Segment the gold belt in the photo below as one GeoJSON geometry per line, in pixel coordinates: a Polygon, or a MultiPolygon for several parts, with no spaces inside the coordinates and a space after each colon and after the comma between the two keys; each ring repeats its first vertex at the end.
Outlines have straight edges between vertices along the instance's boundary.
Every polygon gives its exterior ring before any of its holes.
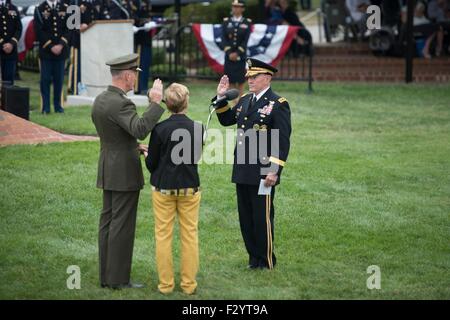
{"type": "Polygon", "coordinates": [[[155,191],[159,192],[162,194],[168,195],[183,196],[193,195],[200,191],[201,190],[200,187],[192,188],[171,189],[162,189],[152,186],[152,190],[155,191]]]}

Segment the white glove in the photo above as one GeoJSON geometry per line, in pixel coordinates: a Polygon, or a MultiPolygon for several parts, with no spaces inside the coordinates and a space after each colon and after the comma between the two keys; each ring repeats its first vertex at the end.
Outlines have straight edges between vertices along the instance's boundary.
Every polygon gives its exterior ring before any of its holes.
{"type": "Polygon", "coordinates": [[[152,21],[145,23],[143,27],[144,30],[147,31],[148,31],[157,27],[158,25],[157,26],[156,22],[152,21]]]}
{"type": "Polygon", "coordinates": [[[139,28],[135,26],[133,26],[133,33],[137,33],[139,30],[139,28]]]}

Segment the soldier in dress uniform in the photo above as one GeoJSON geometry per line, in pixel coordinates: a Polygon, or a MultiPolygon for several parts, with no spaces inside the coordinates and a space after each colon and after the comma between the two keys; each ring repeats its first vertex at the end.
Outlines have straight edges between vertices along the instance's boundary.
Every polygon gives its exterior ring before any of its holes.
{"type": "MultiPolygon", "coordinates": [[[[108,9],[108,13],[107,18],[112,20],[125,19],[130,19],[134,20],[134,27],[142,27],[143,25],[151,20],[151,5],[150,0],[105,0],[105,5],[108,9]]],[[[139,30],[134,34],[135,51],[139,56],[139,65],[142,72],[140,72],[139,77],[136,83],[134,90],[137,93],[142,93],[146,92],[148,88],[149,72],[151,61],[151,49],[152,41],[149,32],[144,30],[139,30]]]]}
{"type": "Polygon", "coordinates": [[[104,0],[105,5],[108,10],[108,12],[107,19],[116,20],[133,19],[133,17],[131,13],[131,10],[130,1],[124,0],[104,0]]]}
{"type": "MultiPolygon", "coordinates": [[[[238,129],[233,168],[232,182],[236,184],[237,200],[241,231],[249,257],[249,269],[264,268],[272,269],[276,263],[276,258],[273,250],[274,230],[274,210],[273,201],[275,193],[275,186],[280,183],[280,176],[288,156],[290,145],[291,124],[290,109],[287,100],[273,92],[270,85],[273,74],[277,72],[277,69],[261,61],[251,58],[247,60],[249,68],[246,74],[250,93],[242,96],[236,105],[230,108],[225,100],[218,103],[216,111],[220,123],[225,126],[237,125],[238,129]],[[259,193],[259,187],[271,187],[270,193],[264,194],[259,193]]],[[[229,86],[229,79],[225,74],[221,79],[217,89],[217,96],[212,100],[214,101],[224,95],[229,86]]]]}
{"type": "Polygon", "coordinates": [[[158,79],[154,82],[153,87],[149,92],[149,106],[140,118],[137,113],[135,104],[125,94],[134,88],[138,70],[138,54],[130,54],[107,62],[111,69],[112,79],[112,85],[95,99],[92,111],[92,119],[100,139],[100,156],[98,166],[97,187],[103,189],[103,208],[100,219],[99,228],[99,251],[100,283],[102,287],[109,287],[114,289],[143,287],[143,285],[130,282],[130,276],[138,201],[140,191],[143,187],[144,183],[140,157],[140,152],[145,153],[147,148],[138,144],[137,139],[145,139],[157,123],[164,111],[160,104],[162,100],[163,92],[162,82],[158,79]]]}
{"type": "Polygon", "coordinates": [[[34,18],[34,24],[36,36],[39,42],[40,73],[41,71],[40,86],[42,109],[42,113],[46,114],[50,112],[50,85],[53,81],[54,97],[53,101],[56,113],[64,113],[63,104],[63,86],[65,61],[69,51],[69,45],[70,33],[67,24],[68,13],[67,12],[68,4],[60,0],[48,0],[43,2],[35,9],[34,18]]]}
{"type": "Polygon", "coordinates": [[[225,54],[224,74],[228,76],[230,84],[239,90],[242,96],[245,80],[247,42],[251,31],[251,20],[242,16],[245,9],[245,2],[242,0],[234,0],[232,4],[232,16],[224,18],[222,25],[223,34],[222,38],[222,42],[225,54]]]}
{"type": "Polygon", "coordinates": [[[78,85],[81,81],[81,66],[80,37],[80,33],[86,30],[93,21],[105,19],[105,8],[103,8],[102,0],[71,0],[69,4],[79,6],[80,10],[80,29],[75,29],[71,31],[70,63],[68,81],[68,88],[69,93],[76,95],[78,94],[78,85]]]}
{"type": "Polygon", "coordinates": [[[18,50],[17,49],[22,30],[22,26],[19,13],[17,7],[12,4],[10,0],[0,0],[0,60],[1,80],[7,82],[12,85],[14,82],[16,67],[18,50]]]}
{"type": "MultiPolygon", "coordinates": [[[[152,54],[152,40],[150,32],[145,30],[141,30],[136,32],[134,36],[135,44],[135,52],[139,54],[140,58],[139,63],[142,70],[139,75],[139,78],[136,84],[135,91],[137,93],[145,94],[148,89],[148,84],[150,73],[150,69],[152,54]]],[[[137,11],[134,17],[136,27],[142,27],[147,23],[151,21],[151,4],[150,0],[140,0],[136,1],[137,11]]]]}

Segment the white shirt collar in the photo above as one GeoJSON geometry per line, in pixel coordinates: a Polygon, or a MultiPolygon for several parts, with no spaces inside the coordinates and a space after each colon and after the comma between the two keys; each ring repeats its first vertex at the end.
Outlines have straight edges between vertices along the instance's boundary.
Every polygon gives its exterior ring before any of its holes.
{"type": "MultiPolygon", "coordinates": [[[[260,92],[257,96],[256,94],[256,101],[258,101],[270,88],[270,86],[260,92]]],[[[255,95],[254,93],[252,98],[252,100],[255,95]]]]}
{"type": "Polygon", "coordinates": [[[240,22],[241,21],[243,17],[242,16],[238,17],[232,16],[232,21],[236,22],[240,22]]]}

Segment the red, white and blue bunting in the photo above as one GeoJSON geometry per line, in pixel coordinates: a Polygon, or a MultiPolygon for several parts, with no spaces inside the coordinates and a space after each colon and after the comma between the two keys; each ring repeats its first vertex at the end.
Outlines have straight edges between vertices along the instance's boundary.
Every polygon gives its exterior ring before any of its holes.
{"type": "Polygon", "coordinates": [[[22,32],[18,45],[18,55],[19,61],[24,61],[25,57],[27,51],[33,48],[33,46],[35,39],[35,34],[33,24],[33,16],[26,16],[21,19],[22,25],[22,32]]]}
{"type": "MultiPolygon", "coordinates": [[[[275,67],[284,56],[288,50],[292,41],[297,33],[298,27],[283,25],[276,25],[254,24],[247,44],[247,56],[260,60],[275,67]]],[[[221,24],[193,24],[192,28],[202,51],[212,69],[221,74],[224,72],[224,60],[225,56],[222,43],[222,28],[221,24]]]]}

